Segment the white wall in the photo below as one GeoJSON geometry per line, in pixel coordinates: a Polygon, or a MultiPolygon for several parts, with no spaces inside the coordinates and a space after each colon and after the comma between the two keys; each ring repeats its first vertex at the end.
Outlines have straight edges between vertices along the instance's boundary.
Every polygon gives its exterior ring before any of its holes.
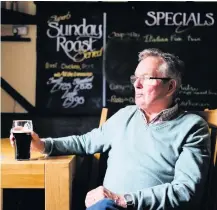
{"type": "MultiPolygon", "coordinates": [[[[36,25],[28,25],[28,35],[24,36],[31,38],[31,42],[1,42],[1,77],[5,80],[17,91],[30,103],[35,106],[36,79],[36,35],[37,29],[36,25]]],[[[3,90],[1,88],[1,112],[27,112],[3,90]]],[[[35,4],[32,2],[24,2],[20,1],[18,7],[21,12],[25,12],[29,14],[35,14],[35,4]]],[[[12,35],[12,25],[1,25],[1,31],[2,35],[12,35]]]]}

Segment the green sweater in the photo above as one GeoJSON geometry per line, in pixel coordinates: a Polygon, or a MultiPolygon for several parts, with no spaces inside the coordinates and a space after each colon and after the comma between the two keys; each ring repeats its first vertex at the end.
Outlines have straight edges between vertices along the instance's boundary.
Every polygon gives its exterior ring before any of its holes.
{"type": "Polygon", "coordinates": [[[130,193],[133,197],[136,209],[187,209],[199,202],[201,197],[209,166],[210,152],[210,138],[207,123],[200,117],[194,114],[190,114],[185,112],[181,113],[174,119],[154,124],[146,124],[142,113],[137,106],[127,106],[119,111],[114,115],[101,127],[81,136],[72,136],[53,139],[48,137],[45,141],[45,152],[50,155],[69,154],[92,154],[109,150],[108,166],[104,180],[104,187],[115,193],[120,194],[130,193]]]}

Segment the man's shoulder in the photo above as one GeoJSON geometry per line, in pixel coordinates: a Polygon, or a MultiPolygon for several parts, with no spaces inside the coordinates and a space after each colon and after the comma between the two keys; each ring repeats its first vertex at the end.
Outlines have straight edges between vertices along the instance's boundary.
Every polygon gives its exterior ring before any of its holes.
{"type": "Polygon", "coordinates": [[[119,109],[118,113],[119,112],[123,114],[130,113],[128,114],[136,112],[138,109],[139,108],[135,105],[127,105],[129,106],[125,106],[124,108],[119,109]]]}
{"type": "Polygon", "coordinates": [[[134,111],[138,110],[138,109],[137,105],[129,105],[125,107],[124,106],[123,110],[128,111],[134,111]]]}
{"type": "Polygon", "coordinates": [[[126,117],[131,115],[135,113],[138,109],[139,108],[135,105],[130,105],[126,106],[122,108],[121,108],[110,116],[116,117],[120,117],[124,116],[126,117]]]}
{"type": "Polygon", "coordinates": [[[184,112],[180,112],[179,116],[176,118],[178,121],[183,123],[187,125],[192,124],[196,124],[207,125],[207,122],[199,115],[193,112],[189,111],[182,111],[184,112]]]}

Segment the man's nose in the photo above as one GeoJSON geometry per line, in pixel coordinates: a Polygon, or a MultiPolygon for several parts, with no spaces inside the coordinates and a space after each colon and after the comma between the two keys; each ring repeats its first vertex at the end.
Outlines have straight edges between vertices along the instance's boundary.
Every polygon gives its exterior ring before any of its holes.
{"type": "Polygon", "coordinates": [[[142,89],[143,87],[143,86],[140,79],[138,77],[134,84],[134,87],[138,89],[142,89]]]}

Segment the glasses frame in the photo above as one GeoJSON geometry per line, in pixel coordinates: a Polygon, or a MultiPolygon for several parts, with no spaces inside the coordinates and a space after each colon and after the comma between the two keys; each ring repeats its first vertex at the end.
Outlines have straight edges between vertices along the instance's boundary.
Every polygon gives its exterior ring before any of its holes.
{"type": "Polygon", "coordinates": [[[163,81],[168,81],[172,79],[173,78],[167,77],[153,77],[145,75],[140,76],[138,77],[134,75],[131,75],[130,78],[131,84],[135,85],[133,84],[135,83],[137,79],[142,79],[143,81],[148,80],[154,80],[159,79],[163,81]]]}

